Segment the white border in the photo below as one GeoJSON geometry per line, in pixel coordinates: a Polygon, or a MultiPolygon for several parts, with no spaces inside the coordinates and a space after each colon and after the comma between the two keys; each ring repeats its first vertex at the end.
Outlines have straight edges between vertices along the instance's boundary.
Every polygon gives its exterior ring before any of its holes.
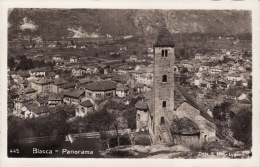
{"type": "Polygon", "coordinates": [[[260,63],[259,59],[260,55],[259,49],[260,45],[259,39],[260,33],[260,4],[258,0],[244,1],[196,1],[165,1],[152,0],[132,1],[101,0],[93,1],[74,1],[70,0],[60,1],[52,1],[48,0],[44,1],[0,1],[1,22],[0,35],[0,44],[1,56],[0,67],[1,71],[0,75],[1,79],[0,86],[1,102],[0,100],[1,128],[1,139],[0,166],[79,166],[146,166],[195,166],[242,166],[255,167],[259,166],[259,132],[260,128],[259,123],[259,94],[260,88],[259,75],[260,63]],[[252,24],[253,44],[253,94],[253,157],[250,159],[167,159],[163,160],[153,159],[95,159],[86,158],[84,159],[62,158],[39,158],[35,159],[31,158],[7,158],[7,97],[7,41],[7,12],[8,8],[18,8],[16,7],[23,8],[110,8],[114,9],[118,8],[123,9],[195,9],[217,10],[226,9],[252,10],[252,16],[253,20],[252,24]]]}

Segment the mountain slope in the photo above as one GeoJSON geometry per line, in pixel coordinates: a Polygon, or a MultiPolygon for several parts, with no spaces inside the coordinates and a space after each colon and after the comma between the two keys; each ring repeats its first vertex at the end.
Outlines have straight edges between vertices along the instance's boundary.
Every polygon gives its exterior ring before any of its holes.
{"type": "Polygon", "coordinates": [[[49,38],[72,37],[74,33],[70,29],[79,29],[88,34],[95,33],[102,35],[108,34],[112,36],[135,35],[149,36],[157,34],[158,30],[162,25],[166,25],[171,33],[192,33],[196,32],[207,33],[215,33],[227,35],[242,33],[251,33],[252,26],[251,23],[251,12],[247,11],[229,10],[222,11],[202,10],[132,10],[90,9],[12,9],[9,15],[8,22],[9,20],[9,38],[17,37],[18,34],[25,35],[46,37],[49,38]],[[24,23],[25,18],[36,26],[36,30],[25,29],[23,30],[20,28],[24,23]]]}

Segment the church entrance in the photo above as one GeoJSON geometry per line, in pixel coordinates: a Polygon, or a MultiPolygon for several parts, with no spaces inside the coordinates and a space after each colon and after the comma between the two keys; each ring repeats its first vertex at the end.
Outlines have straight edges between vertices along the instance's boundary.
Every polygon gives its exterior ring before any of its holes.
{"type": "Polygon", "coordinates": [[[164,119],[164,117],[161,117],[161,125],[164,125],[165,124],[164,119]]]}

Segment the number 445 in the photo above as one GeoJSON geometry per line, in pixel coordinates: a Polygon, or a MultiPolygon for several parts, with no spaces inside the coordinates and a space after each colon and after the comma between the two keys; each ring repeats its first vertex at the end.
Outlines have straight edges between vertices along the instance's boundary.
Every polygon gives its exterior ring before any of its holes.
{"type": "Polygon", "coordinates": [[[10,149],[10,153],[14,153],[18,154],[19,153],[19,149],[10,149]]]}

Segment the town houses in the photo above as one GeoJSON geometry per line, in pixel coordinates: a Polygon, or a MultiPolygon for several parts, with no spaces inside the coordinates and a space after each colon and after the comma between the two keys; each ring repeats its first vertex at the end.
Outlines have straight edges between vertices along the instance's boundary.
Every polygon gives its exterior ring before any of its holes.
{"type": "MultiPolygon", "coordinates": [[[[138,56],[130,55],[130,64],[122,62],[115,65],[111,65],[103,63],[85,64],[78,56],[72,56],[67,59],[63,58],[61,54],[55,54],[52,58],[56,63],[54,68],[62,71],[66,71],[70,74],[69,78],[74,78],[68,80],[67,77],[61,76],[55,70],[44,67],[31,69],[26,71],[20,71],[16,73],[10,71],[9,79],[13,80],[10,88],[16,90],[17,94],[15,101],[15,112],[19,114],[23,106],[29,104],[39,104],[37,98],[46,97],[46,103],[47,107],[55,107],[64,104],[71,104],[76,105],[74,113],[78,116],[83,116],[91,110],[92,105],[94,106],[96,101],[103,100],[110,98],[118,98],[126,102],[132,92],[140,95],[150,91],[153,87],[154,77],[153,64],[144,65],[136,60],[139,60],[138,56]],[[138,64],[131,64],[133,62],[138,64]],[[62,66],[60,63],[64,63],[62,66]]],[[[225,94],[225,98],[236,100],[246,97],[251,97],[247,90],[251,81],[251,58],[247,57],[241,60],[239,56],[235,60],[234,55],[235,50],[230,50],[230,56],[225,49],[225,59],[220,58],[222,54],[218,54],[217,50],[215,55],[212,52],[203,54],[199,52],[194,55],[194,61],[190,60],[184,60],[176,61],[173,71],[175,79],[183,85],[190,87],[195,87],[194,91],[202,92],[196,96],[203,100],[209,93],[216,89],[229,91],[231,89],[244,88],[240,95],[225,94]],[[220,56],[218,61],[215,60],[217,56],[220,56]],[[215,57],[213,61],[212,56],[215,57]]],[[[148,53],[152,54],[155,50],[152,48],[147,48],[148,53]]],[[[30,112],[30,116],[23,116],[23,118],[29,118],[36,114],[30,112]]],[[[238,56],[242,51],[236,50],[238,56]]],[[[212,96],[221,96],[224,94],[218,94],[212,96]]]]}

